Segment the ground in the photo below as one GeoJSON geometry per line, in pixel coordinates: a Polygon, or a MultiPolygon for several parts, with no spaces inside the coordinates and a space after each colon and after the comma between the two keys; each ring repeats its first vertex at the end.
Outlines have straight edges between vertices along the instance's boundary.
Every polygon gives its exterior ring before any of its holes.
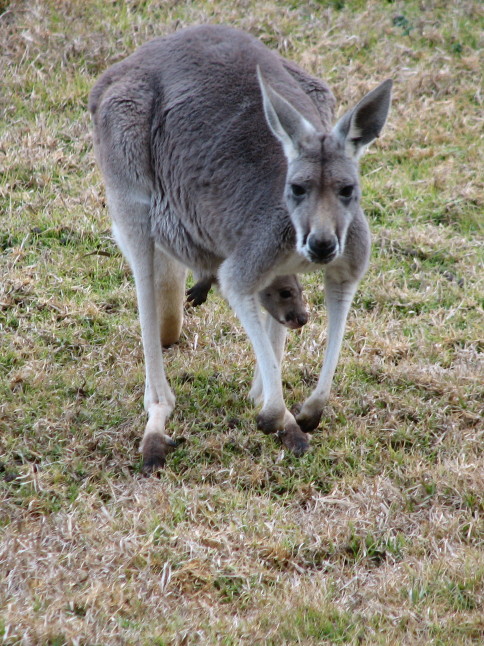
{"type": "MultiPolygon", "coordinates": [[[[0,633],[4,644],[78,645],[287,644],[426,644],[461,646],[484,642],[483,465],[482,138],[482,8],[478,2],[328,0],[324,2],[223,1],[2,1],[0,7],[2,89],[0,132],[1,273],[0,296],[0,633]],[[248,399],[254,357],[241,327],[216,293],[198,310],[187,310],[181,343],[165,352],[167,373],[178,400],[168,431],[181,442],[159,477],[142,478],[139,445],[144,425],[142,350],[131,274],[112,240],[101,179],[93,158],[86,98],[98,74],[148,39],[199,22],[224,22],[243,28],[329,82],[338,99],[339,114],[385,78],[394,78],[394,99],[388,126],[362,161],[363,203],[374,239],[371,267],[355,299],[331,398],[308,454],[298,460],[255,429],[255,411],[248,399]]],[[[315,383],[324,353],[326,319],[321,275],[303,279],[312,318],[300,332],[291,332],[284,372],[284,392],[291,407],[306,398],[315,383]]]]}

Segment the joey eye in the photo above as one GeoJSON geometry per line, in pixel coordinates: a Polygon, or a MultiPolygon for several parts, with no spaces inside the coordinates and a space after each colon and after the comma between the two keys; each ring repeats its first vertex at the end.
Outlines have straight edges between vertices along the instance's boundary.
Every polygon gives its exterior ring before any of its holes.
{"type": "Polygon", "coordinates": [[[340,197],[344,199],[348,199],[352,197],[354,192],[354,185],[352,185],[348,184],[339,189],[338,193],[339,197],[340,197]]]}
{"type": "Polygon", "coordinates": [[[283,299],[288,299],[292,297],[292,294],[290,290],[281,290],[280,293],[280,297],[283,299]]]}
{"type": "Polygon", "coordinates": [[[290,187],[291,195],[296,198],[300,198],[304,197],[307,193],[307,189],[303,186],[299,184],[294,184],[294,183],[290,185],[290,187]]]}

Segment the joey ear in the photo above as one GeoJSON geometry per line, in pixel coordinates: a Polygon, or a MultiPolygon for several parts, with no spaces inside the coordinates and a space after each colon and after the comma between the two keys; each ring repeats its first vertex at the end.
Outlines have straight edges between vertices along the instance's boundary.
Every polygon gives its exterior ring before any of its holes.
{"type": "Polygon", "coordinates": [[[316,129],[295,107],[279,94],[269,85],[265,81],[262,76],[259,66],[257,66],[257,75],[262,95],[264,112],[269,128],[282,145],[286,158],[290,161],[296,158],[300,153],[305,144],[309,143],[317,134],[316,129]]]}
{"type": "Polygon", "coordinates": [[[362,155],[367,145],[380,135],[388,115],[391,99],[391,91],[393,83],[392,79],[388,79],[364,96],[357,105],[343,116],[334,127],[333,132],[345,145],[347,153],[350,157],[357,159],[362,155]]]}

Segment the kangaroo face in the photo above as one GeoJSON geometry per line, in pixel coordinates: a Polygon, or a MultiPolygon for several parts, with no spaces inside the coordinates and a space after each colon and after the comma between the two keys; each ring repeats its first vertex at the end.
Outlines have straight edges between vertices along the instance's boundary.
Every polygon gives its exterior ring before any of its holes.
{"type": "Polygon", "coordinates": [[[357,167],[355,161],[347,156],[344,145],[332,134],[318,136],[297,158],[289,162],[285,193],[285,199],[296,233],[297,251],[312,263],[328,264],[344,253],[346,234],[350,223],[360,208],[359,204],[360,194],[357,167]]]}
{"type": "Polygon", "coordinates": [[[306,259],[313,263],[328,264],[344,254],[346,234],[349,225],[358,212],[360,195],[357,161],[368,144],[379,135],[385,123],[390,103],[392,81],[388,80],[370,92],[352,109],[343,116],[330,133],[322,133],[300,113],[298,109],[266,84],[258,68],[258,76],[267,124],[282,146],[288,165],[285,192],[285,199],[296,233],[296,250],[306,259]]]}
{"type": "Polygon", "coordinates": [[[308,319],[308,314],[303,297],[303,293],[301,285],[295,275],[278,276],[267,288],[258,293],[261,303],[268,312],[272,316],[280,323],[290,329],[298,329],[307,323],[308,319]]]}

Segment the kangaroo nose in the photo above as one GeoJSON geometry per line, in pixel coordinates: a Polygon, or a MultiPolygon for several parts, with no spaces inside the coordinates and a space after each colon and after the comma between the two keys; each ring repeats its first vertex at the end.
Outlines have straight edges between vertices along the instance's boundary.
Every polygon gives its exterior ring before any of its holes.
{"type": "Polygon", "coordinates": [[[301,327],[306,324],[309,318],[307,312],[303,311],[299,312],[291,311],[286,316],[285,320],[286,326],[292,329],[297,329],[301,327]]]}
{"type": "Polygon", "coordinates": [[[316,234],[310,234],[308,238],[307,245],[312,261],[326,263],[332,260],[336,253],[338,242],[336,236],[324,237],[319,238],[316,234]]]}
{"type": "Polygon", "coordinates": [[[308,312],[302,312],[298,314],[296,318],[297,322],[301,327],[307,323],[309,317],[307,313],[308,312]]]}

